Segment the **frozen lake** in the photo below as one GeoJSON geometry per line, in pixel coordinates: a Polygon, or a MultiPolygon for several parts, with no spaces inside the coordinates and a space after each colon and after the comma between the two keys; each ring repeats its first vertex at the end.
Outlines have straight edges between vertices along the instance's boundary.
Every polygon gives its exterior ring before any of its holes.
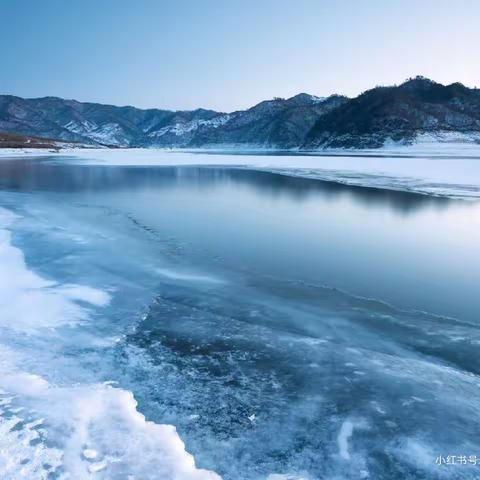
{"type": "Polygon", "coordinates": [[[102,152],[88,160],[57,156],[0,159],[0,389],[0,468],[13,478],[23,468],[28,478],[177,479],[273,480],[288,479],[475,479],[479,465],[436,465],[439,456],[480,455],[479,346],[480,218],[478,158],[460,159],[470,170],[454,171],[456,161],[389,158],[370,158],[361,176],[352,169],[352,160],[328,158],[319,171],[311,157],[298,157],[296,169],[291,158],[203,155],[197,166],[190,155],[174,152],[175,161],[138,161],[126,152],[102,152]],[[436,162],[438,168],[427,180],[423,173],[436,162]],[[410,176],[405,173],[414,160],[419,167],[410,176]],[[377,163],[390,162],[382,175],[377,163]]]}

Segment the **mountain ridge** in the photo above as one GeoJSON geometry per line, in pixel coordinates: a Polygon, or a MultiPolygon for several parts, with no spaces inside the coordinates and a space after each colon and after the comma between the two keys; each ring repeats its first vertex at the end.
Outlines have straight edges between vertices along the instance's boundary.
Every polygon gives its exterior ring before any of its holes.
{"type": "Polygon", "coordinates": [[[278,97],[260,102],[248,109],[228,113],[200,108],[193,110],[140,109],[132,106],[117,106],[49,96],[28,99],[11,95],[0,95],[0,132],[47,138],[65,142],[80,142],[94,146],[191,148],[224,146],[281,149],[378,148],[391,141],[406,144],[413,143],[420,134],[455,133],[480,143],[480,90],[467,87],[457,82],[446,86],[418,75],[397,86],[377,86],[353,98],[337,95],[322,97],[301,93],[286,99],[278,97]]]}
{"type": "Polygon", "coordinates": [[[418,75],[397,86],[376,87],[366,91],[338,108],[319,119],[308,135],[304,147],[314,148],[318,147],[343,148],[379,148],[389,140],[407,144],[413,143],[419,134],[437,134],[443,132],[453,132],[477,135],[480,142],[480,90],[468,88],[457,82],[446,86],[418,75]]]}

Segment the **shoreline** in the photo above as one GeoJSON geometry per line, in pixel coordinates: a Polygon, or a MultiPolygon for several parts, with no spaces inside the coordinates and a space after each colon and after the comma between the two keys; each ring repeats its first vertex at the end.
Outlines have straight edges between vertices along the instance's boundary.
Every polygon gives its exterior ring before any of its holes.
{"type": "Polygon", "coordinates": [[[0,149],[0,160],[27,158],[49,158],[53,161],[67,160],[76,164],[92,166],[155,167],[178,167],[185,166],[239,168],[268,171],[272,173],[339,183],[346,185],[396,191],[402,191],[426,195],[468,200],[480,200],[480,145],[434,144],[434,148],[404,147],[393,150],[382,149],[374,151],[345,150],[305,152],[264,150],[260,151],[239,150],[233,151],[190,149],[116,148],[67,148],[59,150],[31,149],[0,149]]]}

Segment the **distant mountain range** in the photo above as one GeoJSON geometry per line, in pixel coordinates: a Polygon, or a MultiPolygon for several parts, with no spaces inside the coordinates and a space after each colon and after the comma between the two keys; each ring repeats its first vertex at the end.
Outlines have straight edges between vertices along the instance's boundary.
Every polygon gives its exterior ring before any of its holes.
{"type": "Polygon", "coordinates": [[[331,148],[378,148],[391,141],[406,144],[414,143],[419,135],[427,134],[440,139],[445,138],[480,143],[480,90],[468,88],[458,82],[446,86],[422,77],[415,77],[398,86],[373,88],[352,99],[338,95],[322,98],[303,93],[287,99],[276,98],[264,101],[244,111],[225,113],[202,109],[190,111],[172,111],[156,109],[144,109],[80,102],[53,97],[29,99],[0,94],[0,131],[70,142],[115,147],[234,148],[312,149],[331,148]]]}

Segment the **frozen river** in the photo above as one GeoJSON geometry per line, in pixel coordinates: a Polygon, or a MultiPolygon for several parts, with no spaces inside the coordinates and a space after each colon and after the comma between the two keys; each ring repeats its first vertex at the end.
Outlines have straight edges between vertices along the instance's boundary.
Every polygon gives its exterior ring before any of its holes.
{"type": "MultiPolygon", "coordinates": [[[[475,479],[480,473],[480,327],[480,209],[476,159],[467,160],[471,171],[454,172],[455,162],[437,158],[438,170],[428,181],[395,172],[400,158],[391,158],[385,176],[375,166],[386,158],[368,158],[362,177],[343,159],[325,159],[321,169],[311,167],[312,157],[297,157],[298,169],[290,158],[259,157],[255,162],[244,156],[202,155],[202,165],[191,165],[192,154],[172,153],[176,161],[137,162],[125,152],[101,152],[89,161],[56,156],[0,159],[0,469],[5,479],[173,479],[177,480],[384,479],[475,479]],[[466,464],[438,465],[444,457],[466,455],[466,464]]],[[[426,160],[419,158],[420,172],[426,160]]]]}

